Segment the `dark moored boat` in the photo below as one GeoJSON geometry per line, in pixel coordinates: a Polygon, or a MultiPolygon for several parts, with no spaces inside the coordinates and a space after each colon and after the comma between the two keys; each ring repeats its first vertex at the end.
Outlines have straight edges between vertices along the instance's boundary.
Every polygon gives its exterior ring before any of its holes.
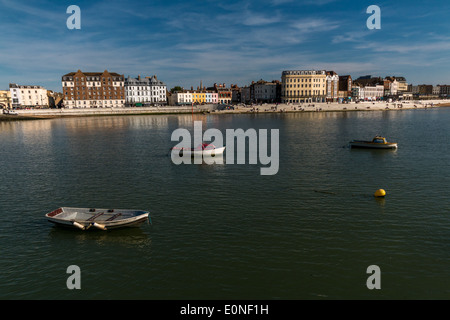
{"type": "Polygon", "coordinates": [[[382,149],[395,149],[398,147],[396,142],[387,142],[386,138],[379,136],[375,136],[372,141],[368,141],[354,140],[349,143],[350,147],[355,148],[363,148],[382,149]]]}

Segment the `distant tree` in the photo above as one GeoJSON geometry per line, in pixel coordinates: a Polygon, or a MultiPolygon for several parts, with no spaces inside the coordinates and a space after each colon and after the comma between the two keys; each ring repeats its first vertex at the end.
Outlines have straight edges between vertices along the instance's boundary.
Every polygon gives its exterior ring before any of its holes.
{"type": "Polygon", "coordinates": [[[184,91],[183,90],[183,88],[179,86],[177,86],[173,87],[170,91],[171,93],[178,92],[184,91]]]}

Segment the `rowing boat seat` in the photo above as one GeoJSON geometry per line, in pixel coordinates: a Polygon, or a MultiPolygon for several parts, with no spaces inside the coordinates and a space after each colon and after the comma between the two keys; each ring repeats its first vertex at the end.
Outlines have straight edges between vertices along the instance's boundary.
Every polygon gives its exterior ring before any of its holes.
{"type": "Polygon", "coordinates": [[[104,214],[104,212],[100,212],[88,219],[86,220],[89,221],[93,221],[99,217],[104,214]]]}
{"type": "Polygon", "coordinates": [[[122,215],[122,213],[118,213],[113,216],[107,219],[106,221],[112,221],[122,215]]]}

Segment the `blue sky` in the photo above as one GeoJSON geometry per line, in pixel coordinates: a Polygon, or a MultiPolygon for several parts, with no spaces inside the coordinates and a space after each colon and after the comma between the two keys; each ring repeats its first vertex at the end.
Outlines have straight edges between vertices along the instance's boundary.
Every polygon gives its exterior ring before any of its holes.
{"type": "Polygon", "coordinates": [[[201,80],[206,87],[216,83],[236,84],[243,86],[260,79],[280,80],[282,71],[293,69],[318,69],[333,70],[342,75],[349,74],[354,78],[363,75],[385,76],[389,75],[404,76],[410,84],[450,84],[450,0],[423,1],[305,0],[212,1],[109,0],[101,1],[0,0],[0,89],[7,89],[9,83],[42,85],[51,90],[61,91],[61,75],[74,71],[100,71],[107,70],[134,77],[156,75],[170,88],[179,84],[187,88],[199,86],[201,80]],[[369,16],[365,11],[371,4],[381,7],[381,30],[369,30],[365,24],[369,16]],[[81,10],[81,30],[68,30],[66,8],[71,5],[78,5],[81,10]]]}

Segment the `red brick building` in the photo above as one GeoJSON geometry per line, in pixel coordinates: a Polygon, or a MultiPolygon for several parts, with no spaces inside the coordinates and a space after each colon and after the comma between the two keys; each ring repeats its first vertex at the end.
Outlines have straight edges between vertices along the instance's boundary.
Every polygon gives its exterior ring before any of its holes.
{"type": "Polygon", "coordinates": [[[102,73],[90,72],[83,72],[79,70],[76,72],[72,72],[62,76],[62,84],[64,99],[64,106],[67,108],[92,108],[115,107],[124,107],[125,103],[125,88],[124,86],[125,76],[115,73],[111,73],[106,70],[102,73]]]}

